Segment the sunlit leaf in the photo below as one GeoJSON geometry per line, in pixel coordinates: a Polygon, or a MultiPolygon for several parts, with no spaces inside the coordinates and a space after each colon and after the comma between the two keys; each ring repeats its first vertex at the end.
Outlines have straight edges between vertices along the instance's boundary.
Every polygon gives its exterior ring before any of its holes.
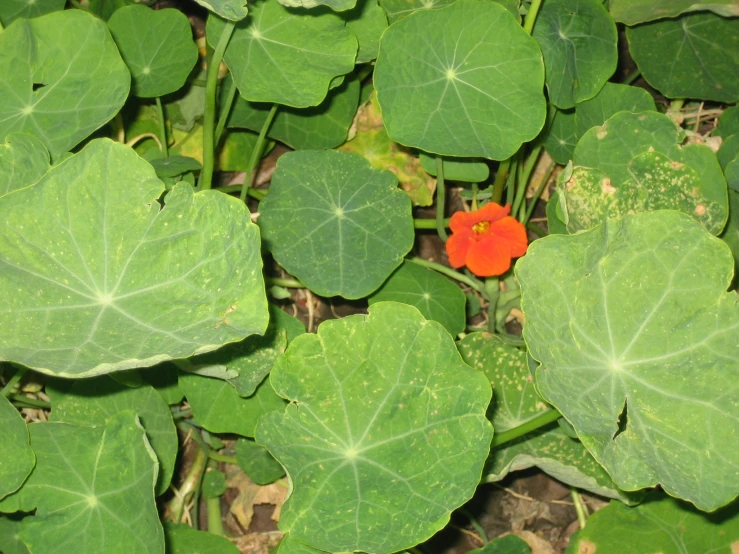
{"type": "Polygon", "coordinates": [[[600,126],[608,119],[620,111],[638,112],[649,111],[657,111],[654,99],[647,90],[642,88],[609,82],[605,84],[604,88],[594,97],[577,105],[576,116],[577,137],[579,138],[592,127],[600,126]]]}
{"type": "Polygon", "coordinates": [[[719,15],[726,17],[739,16],[739,7],[735,0],[610,0],[609,7],[611,15],[616,21],[630,25],[663,18],[672,18],[686,12],[710,10],[719,15]]]}
{"type": "Polygon", "coordinates": [[[35,183],[47,172],[50,166],[49,153],[40,140],[31,135],[24,133],[12,133],[6,137],[4,144],[0,144],[0,196],[35,183]]]}
{"type": "Polygon", "coordinates": [[[0,453],[0,499],[17,490],[23,483],[31,472],[35,464],[35,455],[29,443],[29,436],[25,421],[18,411],[4,396],[0,395],[0,444],[4,445],[0,453]]]}
{"type": "Polygon", "coordinates": [[[209,532],[197,530],[185,524],[169,524],[164,527],[164,531],[167,542],[167,554],[239,554],[240,550],[230,541],[226,538],[209,532]]]}
{"type": "Polygon", "coordinates": [[[19,18],[30,19],[44,15],[53,12],[63,10],[67,0],[3,0],[0,4],[0,21],[5,28],[10,25],[14,20],[19,18]]]}
{"type": "Polygon", "coordinates": [[[383,32],[388,27],[388,21],[384,10],[378,5],[377,0],[359,0],[354,8],[341,14],[346,22],[346,26],[357,38],[359,47],[357,55],[356,64],[365,63],[374,60],[377,56],[380,38],[383,32]]]}
{"type": "Polygon", "coordinates": [[[246,0],[195,0],[196,2],[210,11],[225,19],[232,21],[240,21],[244,19],[249,12],[246,0]]]}

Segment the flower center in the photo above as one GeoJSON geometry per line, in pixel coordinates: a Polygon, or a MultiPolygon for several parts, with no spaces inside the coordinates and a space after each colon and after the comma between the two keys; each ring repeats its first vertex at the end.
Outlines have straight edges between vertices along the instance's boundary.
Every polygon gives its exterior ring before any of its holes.
{"type": "Polygon", "coordinates": [[[490,222],[488,221],[482,221],[472,226],[472,229],[475,234],[483,234],[488,231],[488,230],[490,226],[490,222]]]}

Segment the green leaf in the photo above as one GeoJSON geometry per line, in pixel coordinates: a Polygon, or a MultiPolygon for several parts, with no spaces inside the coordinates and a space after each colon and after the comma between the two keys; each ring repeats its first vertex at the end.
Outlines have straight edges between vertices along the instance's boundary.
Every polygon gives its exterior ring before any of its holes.
{"type": "Polygon", "coordinates": [[[184,156],[179,156],[175,155],[170,157],[151,160],[151,165],[153,166],[158,177],[163,178],[168,177],[173,178],[190,171],[197,171],[201,169],[201,163],[192,158],[184,156]]]}
{"type": "Polygon", "coordinates": [[[736,270],[735,275],[739,275],[739,192],[735,191],[729,191],[730,216],[725,230],[721,238],[730,248],[734,257],[736,270]]]}
{"type": "Polygon", "coordinates": [[[378,5],[377,0],[358,0],[356,6],[352,9],[343,13],[342,17],[346,20],[346,28],[356,36],[359,47],[356,60],[357,64],[370,62],[377,57],[381,35],[388,25],[388,21],[384,10],[378,5]]]}
{"type": "Polygon", "coordinates": [[[89,143],[83,150],[50,170],[37,184],[4,197],[0,205],[0,234],[5,238],[0,249],[0,304],[0,357],[57,376],[82,377],[157,364],[162,361],[207,352],[251,334],[264,332],[268,316],[262,278],[258,229],[251,223],[244,204],[215,190],[193,194],[190,185],[179,184],[164,198],[164,208],[156,201],[165,190],[151,166],[128,147],[104,138],[89,143]]]}
{"type": "Polygon", "coordinates": [[[257,437],[285,467],[294,488],[281,513],[280,526],[291,537],[326,551],[394,552],[427,539],[448,522],[451,511],[469,499],[477,486],[493,430],[484,415],[492,393],[486,378],[463,363],[450,336],[438,323],[426,321],[414,307],[392,302],[371,305],[368,316],[357,315],[321,323],[316,334],[306,334],[295,339],[272,372],[271,381],[277,392],[292,403],[283,411],[265,415],[258,428],[257,437]]]}
{"type": "MultiPolygon", "coordinates": [[[[346,79],[340,86],[330,90],[327,97],[319,106],[300,109],[280,106],[268,132],[268,136],[284,143],[296,150],[333,148],[344,142],[357,109],[360,89],[358,78],[346,79]]],[[[250,102],[239,96],[234,104],[228,122],[228,127],[243,127],[257,132],[261,130],[272,106],[269,104],[250,102]]]]}
{"type": "Polygon", "coordinates": [[[672,19],[643,24],[626,30],[630,52],[646,81],[668,98],[694,98],[730,103],[736,102],[739,98],[739,18],[727,19],[711,13],[695,13],[672,19]]]}
{"type": "Polygon", "coordinates": [[[687,504],[654,492],[650,498],[639,506],[631,508],[615,501],[591,515],[586,528],[573,535],[567,553],[574,554],[593,552],[600,554],[622,554],[626,552],[658,552],[664,554],[676,554],[706,552],[734,552],[739,544],[739,520],[736,505],[715,513],[705,514],[687,504]]]}
{"type": "Polygon", "coordinates": [[[373,79],[389,136],[399,143],[436,154],[465,157],[483,157],[500,160],[510,157],[522,144],[538,135],[545,121],[546,104],[543,94],[544,68],[539,47],[504,7],[488,0],[459,0],[445,8],[420,11],[390,26],[383,35],[373,79]]]}
{"type": "Polygon", "coordinates": [[[104,427],[82,427],[61,423],[37,423],[30,425],[31,443],[37,457],[36,467],[18,493],[21,511],[37,511],[23,520],[21,538],[31,552],[53,552],[57,554],[127,554],[131,552],[159,554],[164,550],[164,538],[154,499],[154,485],[157,463],[136,416],[132,411],[124,411],[110,418],[104,427]]]}
{"type": "Polygon", "coordinates": [[[397,189],[395,176],[387,171],[372,169],[368,161],[353,154],[330,150],[326,151],[300,151],[287,153],[280,158],[270,186],[270,194],[261,202],[259,223],[265,240],[278,263],[313,291],[327,297],[338,295],[351,299],[364,297],[376,290],[402,260],[412,247],[414,236],[410,202],[405,194],[397,189]]]}
{"type": "Polygon", "coordinates": [[[549,154],[555,162],[561,165],[566,165],[572,158],[579,137],[576,128],[576,114],[574,110],[560,110],[550,105],[551,115],[541,136],[544,146],[549,154]]]}
{"type": "Polygon", "coordinates": [[[481,548],[470,551],[469,554],[531,554],[531,549],[525,541],[515,535],[508,535],[494,539],[481,548]]]}
{"type": "MultiPolygon", "coordinates": [[[[357,40],[351,32],[347,30],[343,19],[330,11],[303,12],[286,8],[274,0],[252,3],[249,17],[237,24],[224,55],[224,59],[229,68],[242,96],[249,101],[277,103],[299,108],[318,106],[325,99],[331,79],[353,71],[357,48],[357,40]]],[[[206,31],[209,42],[214,46],[224,27],[224,21],[212,16],[208,20],[206,31]]]]}
{"type": "Polygon", "coordinates": [[[548,0],[543,5],[536,19],[532,35],[541,47],[546,70],[546,81],[550,102],[561,109],[573,108],[575,104],[589,99],[596,95],[615,71],[618,59],[616,26],[600,0],[548,0]]]}
{"type": "Polygon", "coordinates": [[[291,534],[286,533],[280,543],[276,554],[327,554],[325,551],[314,548],[293,538],[291,534]]]}
{"type": "Polygon", "coordinates": [[[559,184],[558,188],[568,230],[572,232],[591,228],[603,222],[609,217],[619,217],[628,213],[666,209],[674,209],[692,216],[714,234],[719,234],[724,227],[728,214],[726,183],[715,155],[709,148],[697,144],[679,145],[684,133],[667,116],[654,112],[631,113],[619,112],[608,120],[603,126],[590,129],[578,142],[574,155],[574,168],[570,177],[559,184]]]}
{"type": "MultiPolygon", "coordinates": [[[[205,86],[191,82],[188,83],[173,96],[167,97],[173,99],[164,105],[165,117],[171,124],[173,128],[181,131],[190,132],[198,121],[202,120],[204,116],[205,94],[205,86]]],[[[205,83],[206,75],[205,71],[202,71],[194,76],[193,81],[198,80],[205,83]]],[[[156,114],[155,108],[152,113],[156,114]]]]}
{"type": "Polygon", "coordinates": [[[240,554],[239,549],[230,541],[227,538],[204,531],[199,531],[185,524],[168,524],[164,526],[164,531],[167,543],[167,554],[240,554]]]}
{"type": "Polygon", "coordinates": [[[559,194],[555,191],[550,198],[546,206],[547,224],[547,228],[550,234],[568,234],[567,228],[563,221],[561,220],[560,215],[561,210],[559,208],[559,194]]]}
{"type": "Polygon", "coordinates": [[[26,546],[20,539],[21,523],[21,519],[10,519],[7,517],[0,517],[0,551],[4,554],[30,554],[26,546]]]}
{"type": "Polygon", "coordinates": [[[253,482],[259,485],[267,485],[286,475],[284,469],[273,457],[265,447],[251,440],[245,439],[239,439],[236,444],[236,457],[238,465],[249,477],[253,482]]]}
{"type": "Polygon", "coordinates": [[[416,307],[425,318],[441,323],[454,338],[465,329],[466,325],[465,305],[466,301],[464,294],[457,285],[437,272],[406,261],[388,279],[369,299],[370,306],[378,302],[389,301],[399,302],[416,307]]]}
{"type": "Polygon", "coordinates": [[[533,242],[526,256],[516,264],[516,273],[522,288],[522,308],[527,317],[523,335],[532,356],[541,364],[535,372],[539,391],[576,428],[579,438],[623,490],[634,490],[659,484],[671,495],[688,500],[703,510],[713,510],[731,501],[739,493],[734,460],[739,406],[735,400],[739,391],[739,344],[736,340],[739,316],[736,294],[725,292],[733,277],[734,263],[727,247],[687,216],[673,211],[659,211],[610,220],[590,231],[570,236],[555,235],[533,242]]]}
{"type": "Polygon", "coordinates": [[[298,336],[305,333],[306,331],[304,324],[295,317],[291,316],[274,304],[270,302],[269,306],[270,322],[275,325],[278,329],[283,329],[286,331],[288,343],[298,336]]]}
{"type": "Polygon", "coordinates": [[[718,125],[714,131],[712,136],[718,136],[726,138],[735,134],[739,134],[739,107],[733,106],[725,110],[719,118],[718,125]]]}
{"type": "MultiPolygon", "coordinates": [[[[489,165],[483,160],[443,157],[443,168],[445,180],[479,183],[488,179],[489,175],[489,165]]],[[[436,157],[420,151],[419,158],[421,165],[426,172],[433,176],[437,176],[436,167],[436,157]]]]}
{"type": "Polygon", "coordinates": [[[168,405],[177,405],[182,401],[184,394],[178,385],[178,377],[179,371],[176,365],[171,362],[167,362],[148,368],[139,370],[141,377],[147,382],[152,385],[168,405]]]}
{"type": "Polygon", "coordinates": [[[186,15],[175,9],[154,10],[143,5],[135,4],[116,11],[108,22],[109,29],[132,75],[134,95],[141,97],[157,97],[177,91],[183,86],[198,58],[198,50],[192,38],[192,28],[186,15]]]}
{"type": "Polygon", "coordinates": [[[21,486],[33,469],[35,464],[35,455],[29,444],[29,435],[25,422],[17,410],[4,396],[0,395],[0,444],[4,445],[0,453],[0,499],[14,492],[21,486]]]}
{"type": "Polygon", "coordinates": [[[419,10],[428,10],[441,8],[453,3],[454,0],[379,0],[380,5],[386,13],[390,24],[394,23],[419,10]]]}
{"type": "Polygon", "coordinates": [[[249,12],[246,0],[194,0],[199,4],[224,19],[237,22],[243,20],[249,12]]]}
{"type": "Polygon", "coordinates": [[[8,27],[15,19],[31,19],[53,12],[63,10],[67,0],[3,0],[0,4],[0,21],[4,27],[8,27]]]}
{"type": "Polygon", "coordinates": [[[594,97],[577,105],[576,116],[577,135],[578,139],[591,128],[602,125],[612,116],[621,111],[636,112],[657,111],[653,97],[646,90],[642,88],[609,82],[605,84],[604,88],[594,97]]]}
{"type": "Polygon", "coordinates": [[[274,392],[268,378],[263,381],[252,396],[245,398],[241,397],[232,385],[225,381],[190,373],[182,373],[179,378],[179,386],[184,392],[190,405],[194,417],[200,425],[212,433],[233,433],[247,437],[255,437],[257,421],[263,414],[284,408],[284,401],[274,392]]]}
{"type": "MultiPolygon", "coordinates": [[[[554,422],[550,427],[542,429],[496,448],[491,453],[484,471],[484,482],[497,482],[505,478],[510,472],[522,470],[536,466],[551,476],[571,486],[587,490],[595,494],[631,503],[640,496],[622,492],[613,482],[609,475],[580,442],[567,436],[554,422]]],[[[536,392],[532,376],[528,366],[526,352],[505,344],[498,336],[478,332],[469,334],[457,344],[464,361],[469,365],[485,374],[494,388],[494,399],[487,414],[498,434],[519,426],[550,409],[536,392]]]]}
{"type": "Polygon", "coordinates": [[[215,469],[211,469],[205,473],[202,484],[202,493],[207,498],[217,498],[223,495],[227,488],[226,477],[224,473],[215,469]]]}
{"type": "Polygon", "coordinates": [[[50,396],[53,408],[51,416],[53,421],[81,426],[103,426],[113,416],[125,410],[130,410],[136,413],[145,431],[149,442],[159,462],[159,468],[155,492],[159,496],[167,491],[174,469],[178,448],[177,434],[169,407],[153,387],[147,385],[131,388],[117,383],[107,376],[97,378],[73,381],[67,387],[65,382],[47,382],[46,392],[50,396]]]}
{"type": "Polygon", "coordinates": [[[710,10],[719,15],[726,17],[739,16],[739,7],[735,0],[611,0],[609,5],[611,15],[616,21],[631,25],[657,19],[672,18],[686,12],[705,10],[710,10]]]}
{"type": "Polygon", "coordinates": [[[320,6],[325,6],[337,12],[342,12],[354,8],[358,0],[277,0],[284,6],[294,8],[304,8],[308,9],[320,6]]]}
{"type": "Polygon", "coordinates": [[[0,196],[36,183],[48,170],[50,166],[49,153],[41,141],[34,136],[24,133],[11,133],[6,138],[4,144],[0,144],[0,196]]]}
{"type": "Polygon", "coordinates": [[[135,4],[138,0],[88,0],[88,8],[90,12],[98,16],[106,22],[117,10],[127,6],[135,4]]]}
{"type": "Polygon", "coordinates": [[[99,19],[81,10],[69,10],[52,13],[32,20],[18,20],[0,34],[0,138],[14,131],[26,132],[40,138],[54,159],[73,147],[111,119],[122,107],[128,95],[130,78],[129,73],[104,23],[99,19]]]}

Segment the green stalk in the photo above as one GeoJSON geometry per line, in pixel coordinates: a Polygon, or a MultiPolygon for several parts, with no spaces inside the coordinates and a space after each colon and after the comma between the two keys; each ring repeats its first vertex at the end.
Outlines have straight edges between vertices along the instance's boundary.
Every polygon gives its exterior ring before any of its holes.
{"type": "Polygon", "coordinates": [[[15,404],[22,408],[26,408],[51,409],[51,403],[40,400],[29,398],[23,395],[19,394],[10,394],[10,400],[15,404]]]}
{"type": "Polygon", "coordinates": [[[548,232],[538,225],[530,222],[529,221],[526,225],[527,229],[535,233],[536,235],[540,237],[544,237],[548,235],[548,232]]]}
{"type": "Polygon", "coordinates": [[[247,168],[244,186],[241,191],[240,196],[240,200],[244,203],[248,191],[247,187],[251,188],[252,183],[254,179],[255,170],[260,159],[264,144],[266,135],[280,104],[274,103],[271,108],[263,125],[251,155],[247,168]]]}
{"type": "Polygon", "coordinates": [[[503,195],[503,191],[509,172],[512,158],[509,158],[500,162],[493,186],[491,201],[500,204],[503,195]]]}
{"type": "Polygon", "coordinates": [[[492,450],[529,433],[552,423],[556,421],[561,415],[557,410],[553,409],[542,413],[530,420],[516,427],[494,435],[491,446],[492,450]]]}
{"type": "Polygon", "coordinates": [[[307,287],[297,280],[293,279],[279,278],[269,277],[265,277],[265,284],[267,285],[278,286],[288,288],[305,289],[307,287]]]}
{"type": "Polygon", "coordinates": [[[206,497],[205,501],[208,520],[208,532],[220,536],[225,536],[225,533],[222,520],[220,497],[206,497]]]}
{"type": "Polygon", "coordinates": [[[215,147],[219,144],[227,121],[231,111],[237,90],[237,88],[232,77],[230,80],[230,86],[226,94],[226,97],[221,107],[221,111],[215,131],[215,147]]]}
{"type": "Polygon", "coordinates": [[[582,499],[581,495],[579,493],[575,487],[571,487],[571,494],[577,515],[580,529],[584,529],[587,523],[588,511],[587,507],[582,499]]]}
{"type": "Polygon", "coordinates": [[[17,367],[15,373],[9,380],[2,390],[1,393],[5,398],[9,398],[11,396],[12,390],[15,386],[23,377],[27,371],[25,368],[17,367]]]}
{"type": "Polygon", "coordinates": [[[458,272],[452,269],[437,263],[428,261],[418,257],[411,258],[408,258],[407,260],[418,265],[434,270],[462,283],[466,284],[477,291],[486,296],[486,292],[483,283],[476,279],[473,279],[458,272]]]}
{"type": "Polygon", "coordinates": [[[529,35],[531,35],[535,22],[538,12],[541,6],[542,0],[532,0],[530,7],[526,16],[523,28],[529,35]]]}
{"type": "Polygon", "coordinates": [[[161,150],[165,158],[169,157],[168,148],[166,128],[166,123],[164,115],[164,112],[160,96],[155,98],[156,106],[159,128],[159,133],[161,146],[161,150]]]}
{"type": "MultiPolygon", "coordinates": [[[[174,523],[180,523],[186,505],[199,486],[200,481],[205,469],[207,460],[206,451],[202,448],[198,448],[192,465],[185,479],[179,489],[179,494],[174,496],[168,504],[170,516],[174,523]]],[[[195,518],[194,523],[197,525],[195,518]]]]}
{"type": "Polygon", "coordinates": [[[238,465],[237,458],[234,456],[229,456],[220,454],[212,451],[208,453],[209,458],[215,461],[222,462],[235,465],[238,465]]]}
{"type": "Polygon", "coordinates": [[[234,185],[229,185],[217,188],[218,191],[225,193],[234,193],[239,192],[240,194],[245,187],[247,190],[247,195],[259,201],[263,200],[266,196],[269,190],[257,189],[248,187],[244,184],[236,184],[234,185]]]}
{"type": "Polygon", "coordinates": [[[496,310],[500,293],[499,282],[498,277],[490,277],[485,280],[485,289],[487,294],[485,295],[488,300],[488,328],[489,332],[495,334],[496,332],[496,310]]]}
{"type": "Polygon", "coordinates": [[[441,240],[445,242],[448,238],[445,227],[444,222],[445,202],[446,198],[443,165],[443,160],[440,156],[436,156],[437,186],[436,230],[441,240]]]}
{"type": "Polygon", "coordinates": [[[520,165],[518,159],[518,154],[515,154],[511,164],[511,168],[506,180],[506,205],[512,205],[514,201],[515,187],[520,165]]]}
{"type": "Polygon", "coordinates": [[[227,20],[207,68],[205,105],[203,131],[203,166],[199,177],[198,186],[199,190],[209,190],[212,185],[212,179],[215,163],[215,130],[216,102],[218,78],[218,72],[224,53],[235,27],[235,22],[227,20]]]}
{"type": "Polygon", "coordinates": [[[554,161],[551,161],[543,177],[541,182],[527,208],[521,223],[525,225],[528,223],[535,208],[536,204],[542,193],[556,165],[554,161]]]}
{"type": "Polygon", "coordinates": [[[623,84],[629,85],[639,78],[641,75],[641,70],[637,69],[629,75],[624,79],[623,84]]]}
{"type": "Polygon", "coordinates": [[[480,538],[483,542],[483,544],[487,544],[489,541],[486,531],[473,515],[467,510],[463,508],[459,508],[457,511],[468,519],[470,524],[475,530],[478,534],[480,538]]]}
{"type": "MultiPolygon", "coordinates": [[[[413,219],[414,229],[429,230],[435,230],[437,227],[437,221],[430,219],[413,219]]],[[[443,225],[448,229],[450,218],[444,218],[443,221],[443,225]]]]}

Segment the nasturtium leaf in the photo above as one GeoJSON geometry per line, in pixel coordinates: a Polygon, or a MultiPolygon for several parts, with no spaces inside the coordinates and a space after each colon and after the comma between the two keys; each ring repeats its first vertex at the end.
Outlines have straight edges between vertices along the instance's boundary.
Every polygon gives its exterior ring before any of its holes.
{"type": "Polygon", "coordinates": [[[597,511],[588,518],[587,526],[572,536],[567,554],[593,553],[602,554],[614,554],[652,552],[664,554],[674,554],[719,552],[734,553],[739,545],[739,516],[735,505],[711,514],[700,512],[688,504],[659,493],[652,493],[646,501],[635,507],[628,507],[619,502],[614,501],[604,508],[597,511]]]}
{"type": "Polygon", "coordinates": [[[568,232],[566,226],[560,217],[559,200],[559,194],[555,191],[550,198],[546,206],[547,224],[547,228],[550,234],[567,234],[568,232]]]}
{"type": "Polygon", "coordinates": [[[164,107],[166,118],[174,129],[189,132],[193,129],[197,121],[202,120],[204,116],[205,94],[205,87],[201,83],[205,83],[206,75],[205,71],[202,71],[198,74],[193,76],[192,82],[188,82],[176,95],[168,97],[171,101],[167,102],[164,107]],[[200,83],[195,84],[196,79],[200,83]]]}
{"type": "MultiPolygon", "coordinates": [[[[277,103],[298,108],[317,106],[325,99],[331,80],[353,70],[357,49],[357,39],[346,27],[340,16],[325,10],[314,12],[287,9],[275,0],[261,0],[251,4],[249,16],[237,24],[224,54],[224,59],[229,68],[242,96],[249,101],[277,103]]],[[[209,42],[214,47],[225,25],[221,19],[211,16],[208,20],[206,31],[209,42]]]]}
{"type": "Polygon", "coordinates": [[[106,21],[118,10],[130,5],[137,3],[137,0],[88,0],[88,8],[90,12],[98,16],[105,21],[106,21]]]}
{"type": "Polygon", "coordinates": [[[0,517],[0,551],[4,554],[30,554],[24,543],[20,540],[21,518],[13,519],[6,517],[0,517]]]}
{"type": "Polygon", "coordinates": [[[732,106],[724,111],[719,118],[717,126],[713,133],[713,136],[718,136],[726,138],[735,134],[739,134],[739,106],[732,106]]]}
{"type": "Polygon", "coordinates": [[[209,532],[196,530],[185,524],[166,524],[164,528],[165,539],[167,544],[167,554],[239,554],[240,550],[230,541],[226,538],[209,532]]]}
{"type": "Polygon", "coordinates": [[[3,0],[0,4],[0,22],[4,27],[8,27],[16,18],[31,19],[53,12],[63,10],[67,0],[3,0]]]}
{"type": "MultiPolygon", "coordinates": [[[[243,20],[249,12],[247,5],[247,0],[195,0],[196,2],[210,11],[224,19],[237,22],[243,20]]],[[[217,43],[218,38],[214,39],[217,43]]]]}
{"type": "Polygon", "coordinates": [[[531,549],[525,541],[517,536],[512,534],[496,538],[489,542],[481,548],[470,551],[469,554],[531,554],[531,549]]]}
{"type": "Polygon", "coordinates": [[[739,100],[739,18],[724,18],[710,12],[683,15],[677,19],[668,19],[626,28],[630,52],[646,81],[668,98],[699,98],[703,100],[732,103],[739,100]]]}
{"type": "Polygon", "coordinates": [[[361,298],[375,291],[400,263],[412,246],[414,235],[410,200],[398,189],[395,177],[388,171],[373,169],[367,160],[351,153],[329,150],[325,151],[298,151],[285,154],[279,160],[270,187],[270,193],[260,204],[259,222],[265,241],[278,263],[313,291],[323,296],[339,295],[350,299],[361,298]]]}
{"type": "Polygon", "coordinates": [[[225,492],[227,488],[226,477],[224,473],[215,469],[210,469],[204,476],[203,481],[201,486],[203,495],[207,498],[216,498],[222,496],[225,492]]]}
{"type": "Polygon", "coordinates": [[[383,35],[373,79],[389,136],[399,143],[435,154],[465,157],[483,157],[498,160],[507,159],[524,143],[538,135],[545,121],[546,103],[543,93],[544,69],[540,48],[504,7],[488,0],[459,0],[445,8],[420,11],[390,26],[383,35]]]}
{"type": "Polygon", "coordinates": [[[586,101],[577,104],[576,111],[576,126],[578,139],[591,128],[601,125],[612,116],[621,111],[637,112],[650,111],[656,111],[656,106],[653,97],[643,88],[608,82],[597,95],[586,101]]]}
{"type": "Polygon", "coordinates": [[[343,12],[354,8],[357,0],[278,0],[282,5],[291,8],[302,8],[309,9],[324,6],[338,12],[343,12]]]}
{"type": "Polygon", "coordinates": [[[546,81],[550,102],[561,109],[573,108],[575,104],[589,99],[596,95],[615,71],[618,59],[616,26],[600,0],[548,0],[543,5],[536,19],[532,35],[538,43],[543,53],[546,72],[546,81]]]}
{"type": "Polygon", "coordinates": [[[454,0],[379,0],[379,3],[386,13],[390,24],[400,20],[417,11],[435,9],[441,8],[453,3],[454,0]]]}
{"type": "Polygon", "coordinates": [[[32,446],[37,457],[36,467],[17,494],[21,511],[35,511],[35,515],[24,518],[20,537],[32,552],[52,552],[59,554],[99,553],[114,554],[127,554],[133,551],[144,554],[160,554],[164,549],[164,539],[154,497],[157,462],[136,415],[131,411],[125,411],[111,417],[103,427],[82,427],[61,423],[35,423],[29,426],[32,446]]]}
{"type": "Polygon", "coordinates": [[[108,21],[108,26],[125,62],[132,74],[132,92],[138,97],[158,97],[177,91],[183,86],[198,58],[198,50],[192,38],[192,28],[186,15],[175,9],[154,10],[140,3],[118,9],[108,21]]]}
{"type": "Polygon", "coordinates": [[[414,205],[419,206],[430,206],[433,202],[436,185],[436,179],[430,177],[422,167],[419,159],[406,148],[394,142],[387,135],[375,94],[370,94],[369,98],[360,107],[354,119],[354,136],[346,143],[340,147],[341,150],[357,154],[367,159],[374,168],[388,170],[396,176],[402,189],[406,192],[414,205]]]}
{"type": "MultiPolygon", "coordinates": [[[[327,97],[319,106],[300,109],[280,106],[268,130],[268,136],[298,150],[311,149],[315,150],[337,147],[345,141],[358,106],[360,86],[358,79],[349,77],[338,87],[329,91],[327,97]]],[[[239,95],[235,102],[228,120],[228,127],[242,127],[258,132],[262,129],[272,104],[249,102],[239,95]]]]}
{"type": "Polygon", "coordinates": [[[619,112],[599,127],[592,128],[579,140],[574,153],[574,167],[571,175],[558,186],[565,224],[570,232],[588,229],[604,222],[607,217],[619,217],[628,213],[666,209],[679,210],[692,216],[714,234],[722,232],[728,215],[728,202],[726,194],[726,182],[715,155],[709,148],[697,144],[679,145],[684,133],[667,116],[654,112],[631,113],[619,112]]]}
{"type": "Polygon", "coordinates": [[[393,301],[411,305],[417,308],[425,318],[439,322],[454,338],[466,328],[466,319],[465,308],[466,300],[464,294],[456,284],[435,271],[420,266],[406,260],[369,299],[369,305],[385,301],[393,301]]]}
{"type": "Polygon", "coordinates": [[[734,256],[736,270],[735,275],[739,275],[739,192],[730,190],[729,195],[730,215],[725,229],[720,238],[729,246],[734,256]]]}
{"type": "Polygon", "coordinates": [[[291,533],[286,533],[280,543],[276,554],[327,554],[326,551],[317,549],[311,546],[293,538],[291,533]]]}
{"type": "Polygon", "coordinates": [[[262,415],[271,411],[280,410],[284,407],[284,402],[274,391],[267,378],[257,388],[255,393],[248,398],[241,397],[232,385],[225,381],[190,373],[180,373],[179,386],[184,392],[194,417],[203,428],[212,433],[233,433],[247,437],[255,437],[257,422],[262,415]]]}
{"type": "Polygon", "coordinates": [[[81,377],[153,365],[165,360],[207,352],[265,330],[268,316],[261,272],[259,234],[242,202],[214,190],[194,194],[190,185],[178,184],[165,196],[163,209],[158,200],[165,188],[150,165],[127,146],[100,138],[52,169],[35,185],[5,196],[0,203],[0,233],[4,238],[0,251],[0,301],[0,358],[15,361],[51,375],[81,377]]]}
{"type": "Polygon", "coordinates": [[[16,130],[32,134],[41,140],[55,159],[69,150],[113,117],[123,105],[128,95],[130,83],[130,75],[104,22],[90,14],[79,9],[51,13],[32,20],[18,20],[0,33],[0,138],[16,130]]]}
{"type": "Polygon", "coordinates": [[[341,14],[346,23],[346,28],[356,36],[358,43],[357,64],[370,62],[377,57],[381,35],[388,25],[387,17],[384,10],[378,5],[377,0],[358,0],[354,8],[341,14]]]}
{"type": "Polygon", "coordinates": [[[714,510],[739,495],[735,462],[739,407],[739,342],[735,339],[739,321],[739,306],[734,292],[725,292],[733,277],[734,262],[727,247],[686,215],[671,210],[630,215],[576,235],[546,237],[533,243],[515,268],[522,290],[522,307],[527,319],[523,334],[531,354],[541,365],[535,370],[539,392],[574,426],[581,440],[623,490],[634,490],[660,484],[670,495],[689,500],[702,510],[714,510]]]}
{"type": "Polygon", "coordinates": [[[630,25],[663,18],[672,18],[686,12],[708,10],[725,17],[739,16],[739,6],[735,0],[610,0],[609,9],[614,20],[630,25]]]}
{"type": "Polygon", "coordinates": [[[29,436],[26,423],[16,409],[4,396],[0,395],[0,442],[3,446],[0,452],[0,499],[17,490],[23,483],[31,472],[35,464],[35,455],[29,443],[29,436]]]}
{"type": "Polygon", "coordinates": [[[543,143],[546,150],[555,162],[561,165],[566,165],[572,158],[579,137],[576,128],[576,114],[574,110],[560,110],[550,105],[551,113],[540,139],[543,143]]]}
{"type": "MultiPolygon", "coordinates": [[[[474,159],[455,158],[443,157],[443,168],[445,180],[479,183],[489,178],[489,166],[484,160],[474,159]]],[[[437,176],[436,165],[436,157],[420,151],[419,158],[422,166],[426,172],[433,176],[437,176]]]]}
{"type": "Polygon", "coordinates": [[[162,364],[140,370],[141,377],[155,389],[168,405],[175,405],[180,403],[185,396],[178,384],[179,369],[173,362],[165,362],[162,364]]]}
{"type": "Polygon", "coordinates": [[[305,334],[294,340],[269,377],[277,392],[292,403],[283,411],[265,415],[258,426],[257,438],[287,470],[293,489],[281,512],[280,527],[294,538],[321,550],[390,553],[421,542],[443,527],[452,511],[470,497],[477,485],[493,431],[484,414],[492,394],[486,377],[464,364],[449,334],[438,323],[428,321],[413,307],[391,301],[370,305],[368,316],[358,315],[322,323],[317,334],[305,334]]]}
{"type": "Polygon", "coordinates": [[[190,171],[197,171],[201,169],[201,165],[199,161],[189,157],[176,155],[165,158],[158,158],[150,161],[151,165],[153,166],[158,177],[162,178],[169,177],[176,177],[190,171]]]}
{"type": "Polygon", "coordinates": [[[259,485],[267,485],[277,480],[285,475],[284,468],[273,457],[265,447],[251,440],[240,438],[236,444],[236,457],[238,465],[249,477],[253,482],[259,485]]]}
{"type": "Polygon", "coordinates": [[[53,407],[51,417],[52,421],[81,426],[104,426],[109,418],[125,410],[131,410],[137,414],[159,463],[159,468],[155,490],[157,495],[163,494],[169,487],[177,456],[178,446],[177,434],[169,407],[152,386],[146,385],[133,388],[117,383],[107,375],[96,378],[72,381],[70,386],[65,386],[67,382],[57,384],[53,381],[47,384],[46,391],[50,396],[53,407]]]}
{"type": "Polygon", "coordinates": [[[5,139],[4,144],[0,144],[0,196],[35,183],[47,172],[50,166],[49,153],[41,141],[32,135],[24,133],[11,133],[5,139]]]}
{"type": "MultiPolygon", "coordinates": [[[[602,467],[579,441],[571,438],[554,423],[549,427],[493,449],[485,467],[483,481],[494,482],[502,480],[511,472],[526,469],[535,466],[555,478],[571,486],[587,490],[593,493],[631,503],[637,498],[620,490],[602,467]]],[[[487,414],[498,434],[519,426],[550,409],[536,392],[532,376],[528,367],[526,352],[506,344],[497,336],[476,332],[468,335],[457,345],[465,362],[486,375],[494,389],[494,398],[487,414]]]]}

